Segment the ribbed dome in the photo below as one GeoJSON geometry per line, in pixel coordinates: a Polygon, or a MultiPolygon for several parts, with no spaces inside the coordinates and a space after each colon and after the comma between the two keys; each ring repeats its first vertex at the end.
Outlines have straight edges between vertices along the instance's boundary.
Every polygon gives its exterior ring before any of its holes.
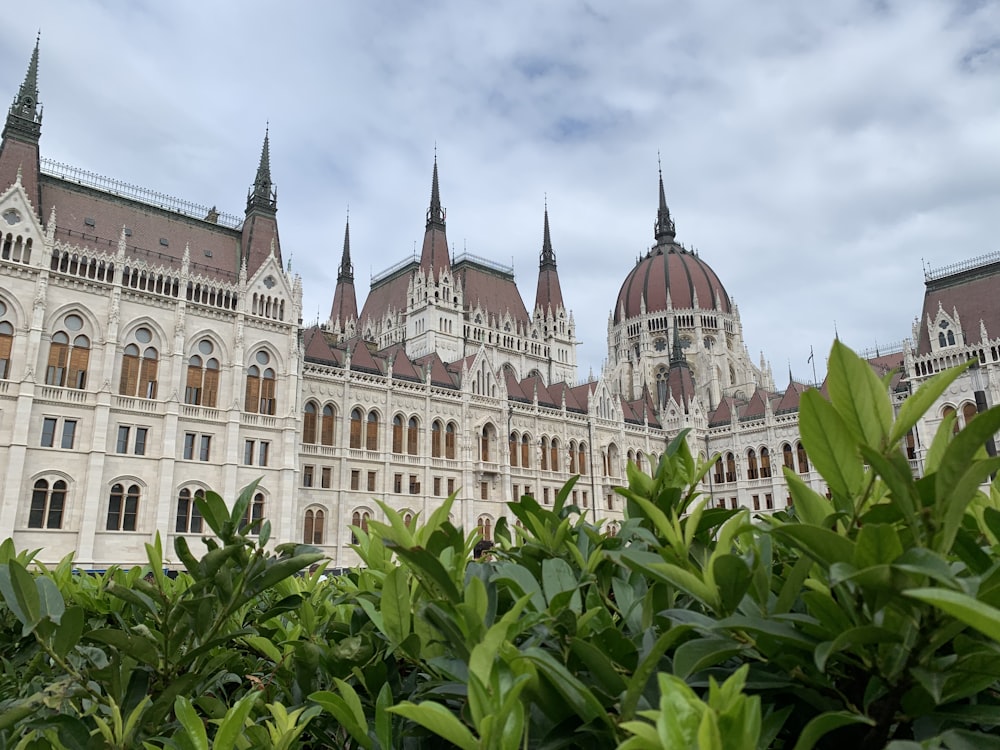
{"type": "Polygon", "coordinates": [[[645,299],[646,313],[665,311],[667,307],[668,290],[671,306],[676,309],[688,309],[715,310],[727,313],[732,313],[729,296],[718,277],[711,267],[696,255],[672,242],[660,242],[638,263],[625,280],[620,290],[614,312],[614,323],[621,323],[624,308],[624,319],[639,317],[642,312],[641,301],[645,299]]]}

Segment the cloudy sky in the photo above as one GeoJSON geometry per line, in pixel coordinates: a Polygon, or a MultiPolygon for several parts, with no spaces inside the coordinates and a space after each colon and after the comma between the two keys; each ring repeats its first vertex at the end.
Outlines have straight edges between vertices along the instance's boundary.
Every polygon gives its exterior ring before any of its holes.
{"type": "Polygon", "coordinates": [[[512,265],[529,307],[533,300],[546,196],[564,296],[578,323],[581,378],[603,366],[608,316],[624,277],[653,242],[658,152],[679,239],[713,267],[740,308],[747,345],[755,362],[763,350],[781,388],[790,366],[798,379],[812,378],[808,352],[815,347],[819,378],[834,330],[855,349],[891,344],[908,336],[922,301],[924,267],[938,268],[1000,249],[1000,3],[933,0],[802,2],[796,0],[675,2],[666,0],[462,2],[458,0],[283,2],[132,2],[35,0],[0,24],[0,96],[13,98],[41,29],[40,98],[45,107],[42,156],[240,215],[268,121],[283,251],[304,280],[307,323],[329,314],[348,207],[359,303],[373,274],[411,255],[422,234],[436,143],[449,238],[455,248],[512,265]]]}

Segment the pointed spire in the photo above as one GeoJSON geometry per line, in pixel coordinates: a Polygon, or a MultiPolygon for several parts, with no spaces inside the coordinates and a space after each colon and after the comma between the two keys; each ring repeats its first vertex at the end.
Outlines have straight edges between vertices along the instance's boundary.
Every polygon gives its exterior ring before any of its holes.
{"type": "Polygon", "coordinates": [[[269,150],[269,123],[266,129],[260,159],[254,183],[248,194],[247,211],[254,209],[263,209],[269,211],[276,211],[276,193],[271,180],[269,150]]]}
{"type": "Polygon", "coordinates": [[[350,240],[349,217],[345,225],[345,231],[342,255],[338,278],[338,283],[343,282],[353,282],[354,278],[353,273],[353,266],[350,255],[350,240]]]}
{"type": "Polygon", "coordinates": [[[446,213],[441,204],[439,190],[438,170],[436,152],[436,146],[435,148],[430,205],[427,212],[427,229],[433,224],[437,224],[444,228],[445,222],[446,213]]]}
{"type": "Polygon", "coordinates": [[[662,173],[662,167],[659,163],[659,155],[658,153],[659,177],[659,203],[655,228],[655,238],[658,245],[665,245],[673,242],[676,235],[674,222],[671,217],[666,201],[662,173]]]}
{"type": "Polygon", "coordinates": [[[687,364],[686,359],[680,339],[678,328],[675,323],[674,330],[673,343],[670,358],[670,365],[673,366],[679,364],[687,364]]]}
{"type": "Polygon", "coordinates": [[[540,255],[539,274],[536,289],[535,311],[540,311],[543,316],[555,314],[559,308],[565,308],[561,291],[554,252],[552,248],[546,198],[544,211],[543,234],[543,246],[540,255]]]}
{"type": "Polygon", "coordinates": [[[543,240],[543,245],[540,257],[540,269],[551,268],[556,269],[556,259],[552,247],[550,235],[549,220],[547,208],[547,196],[545,200],[544,217],[543,240]]]}
{"type": "Polygon", "coordinates": [[[42,115],[38,102],[38,68],[40,37],[39,31],[25,77],[9,110],[3,134],[4,139],[12,135],[22,140],[29,140],[37,143],[40,134],[42,115]]]}

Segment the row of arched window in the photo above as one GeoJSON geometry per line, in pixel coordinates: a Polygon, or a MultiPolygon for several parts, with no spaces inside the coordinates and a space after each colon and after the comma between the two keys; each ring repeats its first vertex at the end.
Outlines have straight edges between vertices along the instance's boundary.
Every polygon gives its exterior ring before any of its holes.
{"type": "MultiPolygon", "coordinates": [[[[67,480],[60,478],[38,478],[33,485],[28,517],[28,529],[62,529],[67,502],[68,488],[67,480]]],[[[138,531],[143,488],[138,482],[118,481],[111,485],[108,496],[105,531],[138,531]]],[[[178,533],[201,534],[204,529],[203,518],[197,505],[197,499],[204,497],[204,489],[185,487],[178,492],[174,530],[178,533]]],[[[264,517],[265,496],[263,492],[257,492],[252,499],[244,516],[243,523],[251,534],[257,534],[264,517]]]]}
{"type": "MultiPolygon", "coordinates": [[[[770,451],[765,445],[758,449],[749,447],[743,458],[747,478],[748,480],[769,478],[773,475],[770,451]]],[[[796,441],[794,448],[790,443],[783,443],[781,448],[783,465],[791,470],[803,474],[809,472],[809,463],[805,450],[800,441],[796,441]]],[[[737,465],[736,458],[733,452],[729,451],[717,458],[714,468],[713,479],[715,483],[720,484],[732,483],[737,481],[737,465]]]]}
{"type": "MultiPolygon", "coordinates": [[[[44,375],[45,385],[83,390],[87,388],[91,349],[91,342],[84,316],[71,312],[61,316],[51,337],[44,375]]],[[[158,398],[160,349],[152,326],[138,326],[128,336],[122,352],[118,388],[119,395],[149,399],[158,398]]],[[[202,338],[197,343],[188,358],[185,376],[184,404],[214,407],[218,405],[221,367],[216,345],[210,338],[202,338]]],[[[276,412],[276,373],[271,354],[261,348],[254,353],[246,372],[244,411],[273,416],[276,412]]],[[[0,380],[10,377],[11,355],[15,331],[8,306],[0,299],[0,380]]]]}
{"type": "MultiPolygon", "coordinates": [[[[543,436],[538,442],[538,468],[545,471],[560,471],[565,470],[572,474],[587,474],[587,452],[586,443],[572,440],[565,447],[558,437],[543,436]]],[[[511,467],[532,468],[533,442],[529,434],[512,431],[509,436],[509,449],[510,463],[511,467]]]]}

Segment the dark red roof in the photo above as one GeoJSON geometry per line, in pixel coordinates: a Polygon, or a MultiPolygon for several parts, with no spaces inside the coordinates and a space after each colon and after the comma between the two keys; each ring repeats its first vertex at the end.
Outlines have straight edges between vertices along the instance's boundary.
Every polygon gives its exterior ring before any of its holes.
{"type": "Polygon", "coordinates": [[[955,271],[931,278],[927,281],[917,343],[917,354],[926,354],[931,352],[929,335],[937,335],[937,332],[927,332],[927,318],[935,320],[940,306],[950,318],[957,309],[967,343],[978,342],[980,338],[980,319],[985,325],[989,336],[994,337],[1000,335],[1000,306],[997,302],[1000,297],[1000,263],[995,256],[988,256],[980,262],[972,261],[959,265],[955,271]]]}
{"type": "Polygon", "coordinates": [[[694,299],[697,294],[697,308],[705,310],[719,310],[728,313],[732,312],[729,296],[715,272],[696,255],[675,244],[655,246],[633,269],[623,283],[614,309],[614,322],[621,322],[623,308],[626,319],[641,315],[641,303],[644,298],[647,313],[667,310],[668,292],[672,308],[690,309],[695,307],[694,299]]]}

